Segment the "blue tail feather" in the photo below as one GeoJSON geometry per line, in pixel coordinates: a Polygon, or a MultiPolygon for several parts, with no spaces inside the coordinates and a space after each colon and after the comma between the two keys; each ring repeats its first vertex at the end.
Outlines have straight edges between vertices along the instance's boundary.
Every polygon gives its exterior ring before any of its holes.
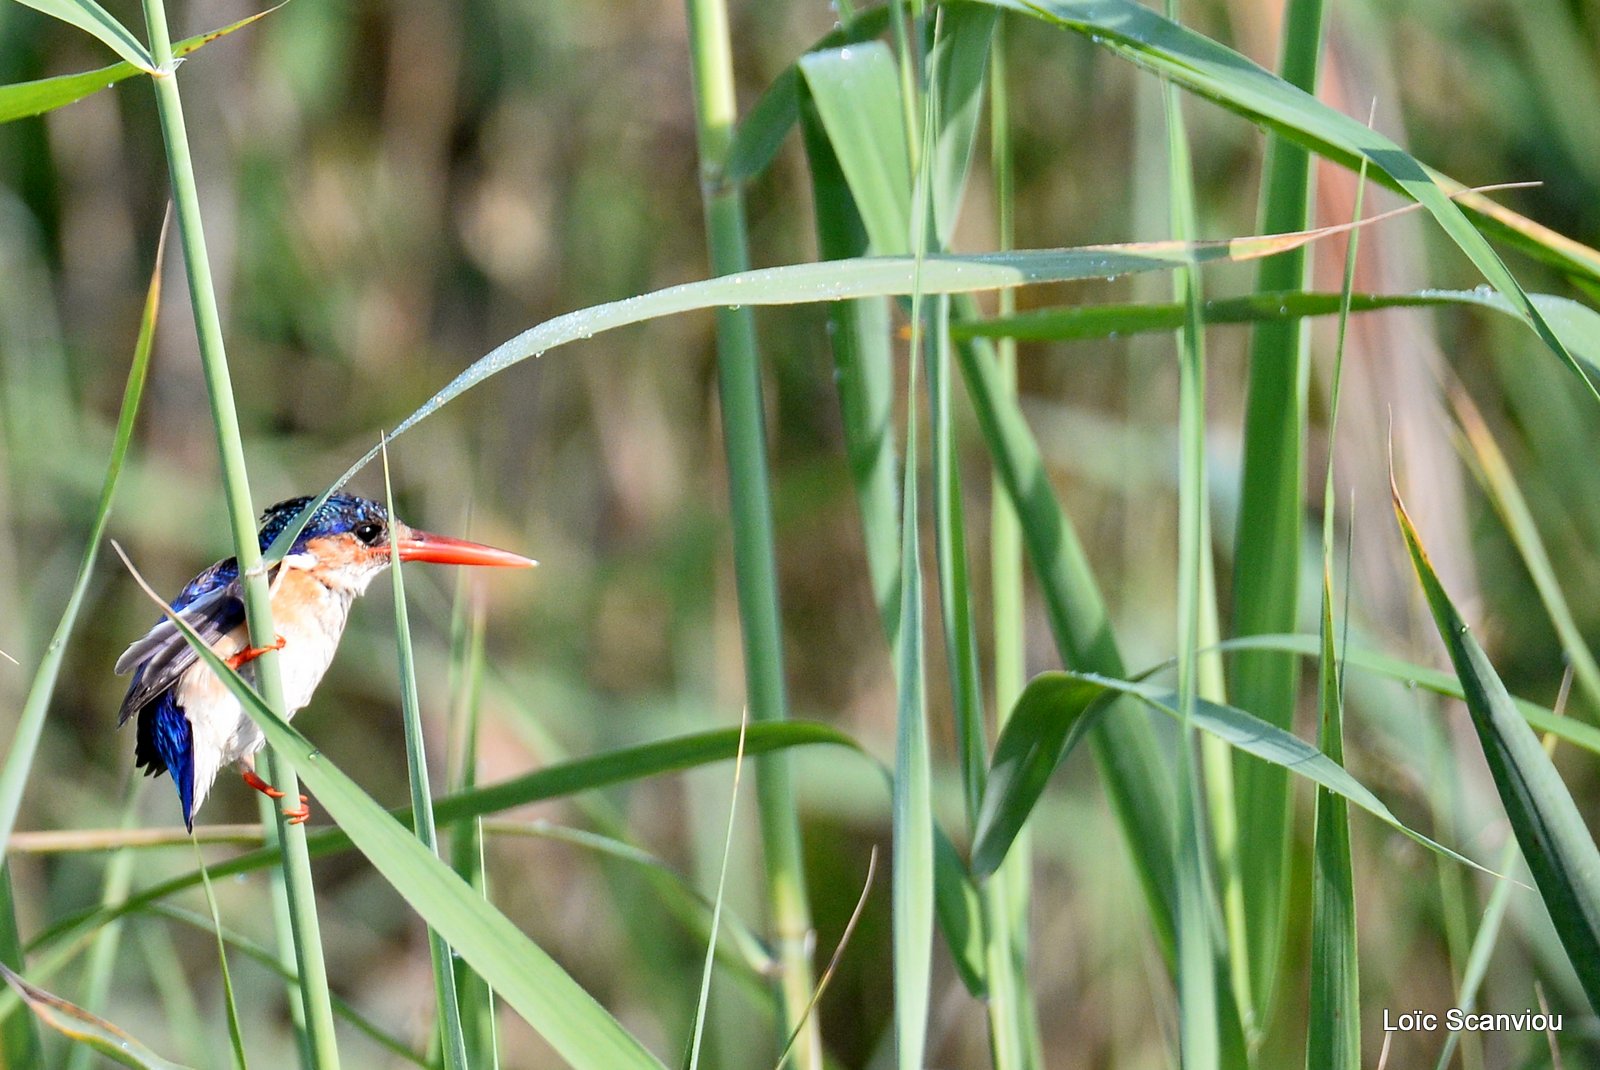
{"type": "Polygon", "coordinates": [[[192,731],[188,718],[178,705],[173,691],[169,690],[139,711],[137,761],[151,775],[169,772],[176,788],[186,826],[192,831],[194,782],[192,731]]]}

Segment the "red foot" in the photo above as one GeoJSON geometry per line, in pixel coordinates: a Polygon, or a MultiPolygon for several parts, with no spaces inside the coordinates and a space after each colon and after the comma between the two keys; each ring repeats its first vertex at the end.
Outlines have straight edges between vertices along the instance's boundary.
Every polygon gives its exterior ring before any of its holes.
{"type": "Polygon", "coordinates": [[[285,793],[277,789],[262,779],[252,770],[247,769],[242,771],[242,777],[247,785],[272,799],[279,799],[285,797],[285,793]]]}
{"type": "Polygon", "coordinates": [[[272,645],[261,647],[246,647],[225,659],[227,665],[232,669],[237,669],[269,651],[283,649],[287,640],[281,635],[277,635],[272,645]]]}
{"type": "MultiPolygon", "coordinates": [[[[285,793],[266,782],[253,771],[248,769],[242,771],[241,775],[247,785],[273,799],[285,798],[285,793]]],[[[290,824],[303,824],[310,817],[310,810],[307,804],[307,796],[303,794],[299,795],[300,806],[285,808],[284,813],[290,824]]]]}

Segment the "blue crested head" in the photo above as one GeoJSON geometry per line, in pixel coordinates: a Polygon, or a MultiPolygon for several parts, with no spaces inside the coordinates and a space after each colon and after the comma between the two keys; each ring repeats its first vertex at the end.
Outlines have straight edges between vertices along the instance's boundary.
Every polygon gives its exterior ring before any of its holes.
{"type": "MultiPolygon", "coordinates": [[[[360,496],[337,494],[331,496],[312,516],[295,540],[290,552],[299,552],[313,539],[349,533],[374,536],[386,533],[389,519],[386,507],[380,503],[360,496]]],[[[280,502],[267,509],[263,515],[259,538],[263,553],[313,499],[309,496],[300,496],[280,502]]]]}

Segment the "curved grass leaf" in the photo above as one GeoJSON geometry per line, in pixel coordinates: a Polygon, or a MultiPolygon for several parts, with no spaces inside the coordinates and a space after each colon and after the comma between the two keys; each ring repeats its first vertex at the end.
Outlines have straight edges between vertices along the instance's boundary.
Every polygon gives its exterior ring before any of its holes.
{"type": "MultiPolygon", "coordinates": [[[[152,904],[147,911],[152,915],[176,921],[209,934],[215,932],[226,944],[292,985],[299,983],[297,976],[285,967],[281,959],[274,952],[246,936],[229,929],[214,926],[212,918],[181,908],[165,904],[152,904]]],[[[396,1037],[386,1032],[336,994],[332,997],[334,1013],[359,1032],[392,1054],[424,1070],[437,1070],[428,1061],[396,1037]]]]}
{"type": "Polygon", "coordinates": [[[145,72],[155,73],[156,63],[149,51],[128,28],[124,26],[94,0],[17,0],[22,4],[74,26],[100,40],[125,60],[145,72]]]}
{"type": "MultiPolygon", "coordinates": [[[[453,823],[533,803],[732,759],[738,744],[738,729],[720,729],[617,750],[544,768],[509,780],[449,795],[434,802],[434,813],[437,823],[453,823]]],[[[42,932],[29,946],[30,952],[47,947],[78,931],[101,924],[200,883],[199,872],[188,872],[142,890],[112,909],[90,909],[64,918],[42,932]]],[[[746,755],[756,755],[804,745],[827,744],[861,750],[850,737],[828,726],[806,722],[750,725],[745,742],[746,755]]],[[[275,847],[265,847],[209,866],[213,878],[256,871],[277,864],[282,853],[275,847]]],[[[313,858],[349,849],[354,845],[351,836],[341,828],[318,828],[307,833],[307,848],[313,858]]],[[[410,822],[411,811],[407,808],[389,812],[396,821],[410,822]]]]}
{"type": "MultiPolygon", "coordinates": [[[[974,841],[973,870],[981,878],[1002,863],[1016,833],[1029,816],[1052,772],[1068,755],[1094,719],[1116,695],[1132,695],[1169,716],[1180,718],[1175,695],[1159,686],[1093,675],[1054,672],[1041,674],[1030,683],[996,745],[996,754],[974,841]]],[[[1418,843],[1449,858],[1489,873],[1483,866],[1405,825],[1369,790],[1324,753],[1290,733],[1234,707],[1202,700],[1197,703],[1192,719],[1193,726],[1221,738],[1235,748],[1300,775],[1365,810],[1418,843]]]]}
{"type": "Polygon", "coordinates": [[[1130,0],[978,0],[1022,12],[1083,35],[1112,52],[1278,132],[1313,151],[1352,167],[1363,160],[1431,213],[1448,236],[1541,339],[1574,373],[1598,402],[1600,389],[1584,372],[1491,246],[1457,206],[1438,176],[1389,139],[1350,116],[1344,115],[1215,41],[1188,30],[1130,0]]]}
{"type": "MultiPolygon", "coordinates": [[[[392,441],[478,383],[524,360],[539,357],[554,348],[610,330],[684,312],[729,307],[801,304],[863,297],[908,295],[919,288],[924,295],[973,293],[1019,286],[1116,276],[1212,262],[1255,260],[1414,210],[1407,206],[1352,224],[1340,224],[1297,233],[1189,242],[1167,241],[959,255],[865,257],[750,270],[680,285],[563,314],[513,337],[474,362],[407,417],[388,436],[392,441]]],[[[375,446],[345,472],[323,496],[331,494],[379,455],[375,446]]],[[[277,560],[299,530],[293,523],[279,537],[265,559],[277,560]]],[[[302,510],[301,523],[317,508],[315,501],[302,510]]]]}
{"type": "Polygon", "coordinates": [[[122,1065],[142,1070],[186,1070],[181,1065],[164,1059],[139,1041],[111,1023],[81,1008],[30,983],[4,964],[0,964],[0,975],[21,998],[24,1004],[40,1021],[76,1043],[83,1044],[122,1065]]]}
{"type": "Polygon", "coordinates": [[[1518,715],[1511,697],[1449,598],[1436,575],[1396,489],[1392,501],[1414,568],[1465,693],[1465,700],[1488,765],[1523,854],[1555,928],[1592,1007],[1600,1010],[1600,854],[1572,797],[1534,732],[1518,715]]]}
{"type": "MultiPolygon", "coordinates": [[[[1039,341],[1061,341],[1111,337],[1180,328],[1185,313],[1182,304],[1116,304],[1041,308],[1010,316],[979,319],[953,326],[956,338],[984,337],[1039,341]]],[[[1207,324],[1232,324],[1274,322],[1339,313],[1340,294],[1285,291],[1203,301],[1200,314],[1207,324]]],[[[1530,294],[1530,298],[1588,373],[1600,376],[1600,313],[1574,300],[1547,294],[1530,294]]],[[[1486,289],[1469,290],[1424,290],[1402,294],[1351,294],[1350,312],[1377,311],[1390,308],[1451,307],[1480,308],[1514,316],[1512,305],[1502,295],[1486,289]]]]}
{"type": "Polygon", "coordinates": [[[20,803],[43,730],[44,720],[106,530],[120,474],[127,454],[146,379],[159,308],[166,229],[164,224],[156,255],[105,477],[85,550],[62,616],[38,666],[0,773],[0,850],[4,849],[14,828],[20,803]]]}
{"type": "MultiPolygon", "coordinates": [[[[801,65],[799,60],[774,77],[738,126],[729,153],[724,176],[728,182],[741,183],[755,177],[769,166],[791,129],[800,118],[803,79],[801,65]]],[[[872,40],[882,34],[888,24],[889,6],[883,5],[864,12],[844,26],[828,34],[814,44],[808,53],[872,40]]]]}
{"type": "MultiPolygon", "coordinates": [[[[0,86],[0,123],[41,114],[80,100],[138,74],[146,73],[145,69],[125,60],[99,69],[0,86]]],[[[185,57],[214,40],[228,35],[277,10],[280,4],[211,32],[191,37],[174,44],[173,51],[175,57],[185,57]]]]}
{"type": "MultiPolygon", "coordinates": [[[[1460,681],[1452,674],[1412,663],[1371,649],[1347,648],[1341,652],[1341,658],[1347,665],[1380,675],[1407,686],[1414,686],[1447,697],[1464,700],[1465,693],[1460,681]]],[[[1513,697],[1512,703],[1518,714],[1536,731],[1549,734],[1592,753],[1600,754],[1600,729],[1559,716],[1550,710],[1530,701],[1513,697]]],[[[1228,641],[1217,646],[1219,653],[1254,648],[1287,651],[1303,656],[1317,656],[1320,650],[1317,637],[1300,635],[1252,636],[1228,641]]]]}
{"type": "Polygon", "coordinates": [[[234,694],[277,751],[289,759],[321,803],[396,891],[573,1067],[599,1070],[658,1069],[663,1065],[545,952],[432,853],[264,701],[234,670],[230,668],[135,574],[153,602],[160,605],[204,663],[234,694]]]}

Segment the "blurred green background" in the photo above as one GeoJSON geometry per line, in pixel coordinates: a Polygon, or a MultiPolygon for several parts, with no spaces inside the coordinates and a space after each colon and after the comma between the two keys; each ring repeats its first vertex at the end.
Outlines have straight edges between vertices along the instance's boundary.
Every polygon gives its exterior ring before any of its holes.
{"type": "MultiPolygon", "coordinates": [[[[317,491],[460,369],[506,338],[554,314],[706,276],[684,14],[678,4],[299,0],[184,63],[185,100],[257,503],[317,491]]],[[[614,332],[521,365],[462,397],[392,450],[400,508],[410,522],[507,546],[541,559],[537,574],[483,578],[490,666],[481,781],[574,755],[738,721],[742,686],[708,315],[695,314],[614,332]]],[[[0,647],[30,665],[56,622],[97,492],[168,190],[152,95],[139,79],[46,116],[0,126],[0,647]]],[[[1456,452],[1442,398],[1464,390],[1484,412],[1534,509],[1583,631],[1599,639],[1600,468],[1591,461],[1597,415],[1528,332],[1485,313],[1412,311],[1365,315],[1352,325],[1339,479],[1354,505],[1353,596],[1362,630],[1391,651],[1443,664],[1386,505],[1385,441],[1391,426],[1404,487],[1444,577],[1514,692],[1550,704],[1562,674],[1561,650],[1507,536],[1456,452]]],[[[1333,4],[1321,97],[1379,129],[1462,182],[1542,181],[1499,199],[1577,241],[1600,245],[1600,5],[1411,1],[1333,4]]],[[[832,722],[892,761],[895,685],[871,599],[820,306],[761,310],[788,672],[796,715],[832,722]]],[[[1099,569],[1133,668],[1171,656],[1175,587],[1176,374],[1168,336],[1022,347],[1023,404],[1099,569]]],[[[1167,1066],[1173,1017],[1170,987],[1096,777],[1082,758],[1060,775],[1038,821],[1033,973],[1050,1067],[1167,1066]]],[[[1086,42],[1019,18],[1011,28],[1019,245],[1042,247],[1165,237],[1164,136],[1157,83],[1086,42]]],[[[636,874],[560,842],[492,839],[489,880],[497,902],[654,1049],[670,1051],[693,1013],[702,946],[669,917],[636,874]]],[[[166,591],[229,550],[211,430],[180,264],[174,256],[148,396],[111,531],[166,591]]],[[[102,558],[23,809],[23,830],[117,824],[134,741],[112,727],[123,685],[110,666],[151,615],[114,559],[102,558]]],[[[1480,858],[1494,858],[1507,830],[1458,708],[1353,676],[1349,762],[1405,821],[1480,858]]],[[[1447,1007],[1460,934],[1488,886],[1360,815],[1354,818],[1365,1004],[1447,1007]]],[[[354,855],[317,863],[334,990],[401,1035],[423,1043],[432,997],[424,929],[396,895],[354,855]]],[[[378,597],[359,607],[333,670],[299,725],[384,803],[406,801],[390,606],[378,597]]],[[[211,937],[173,922],[135,919],[107,1015],[169,1055],[206,1067],[224,1043],[211,937]]],[[[820,953],[830,953],[861,890],[870,848],[888,844],[888,798],[873,767],[849,756],[796,758],[820,953]]],[[[637,842],[713,889],[732,772],[721,766],[532,815],[585,826],[608,806],[637,842]]],[[[819,1014],[840,1066],[874,1066],[885,1050],[889,913],[882,880],[819,1014]]],[[[1253,233],[1263,135],[1202,101],[1188,111],[1206,237],[1253,233]]],[[[1210,443],[1220,591],[1227,611],[1248,328],[1210,331],[1210,443]]],[[[824,1],[735,4],[735,56],[744,106],[835,21],[824,1]]],[[[1365,234],[1357,290],[1471,287],[1480,280],[1416,215],[1365,234]]],[[[805,159],[794,138],[748,196],[757,265],[815,258],[805,159]]],[[[1537,976],[1557,1009],[1583,1006],[1529,896],[1490,970],[1485,1006],[1525,1007],[1537,976]]],[[[0,4],[0,83],[109,63],[96,42],[31,10],[0,4]]],[[[408,572],[424,701],[443,757],[452,574],[408,572]]],[[[28,931],[99,898],[101,856],[17,861],[18,910],[28,931]]],[[[930,1065],[984,1066],[985,1022],[938,949],[930,1065]]],[[[771,1013],[756,992],[719,982],[710,1014],[714,1066],[762,1066],[771,1013]]],[[[1275,67],[1279,4],[1237,0],[1185,5],[1185,22],[1275,67]]],[[[293,1058],[282,985],[247,961],[235,964],[253,1059],[293,1058]]],[[[1164,278],[1024,291],[1020,304],[1168,299],[1164,278]]],[[[753,923],[762,920],[753,808],[742,808],[729,903],[753,923]]],[[[265,884],[258,877],[219,886],[225,919],[270,945],[265,884]]],[[[993,248],[992,185],[979,166],[956,247],[993,248]]],[[[1540,1037],[1486,1037],[1469,1066],[1549,1065],[1540,1037]]],[[[211,0],[174,7],[175,37],[227,24],[252,8],[211,0]]],[[[1322,223],[1349,218],[1354,178],[1324,164],[1317,189],[1322,223]]],[[[551,1066],[548,1048],[504,1014],[506,1066],[551,1066]]],[[[252,820],[254,798],[224,780],[203,814],[207,822],[252,820]]],[[[165,779],[138,793],[139,824],[173,824],[179,815],[165,779]]],[[[934,683],[931,716],[939,768],[952,776],[947,694],[934,683]]],[[[1313,413],[1324,412],[1332,323],[1314,330],[1313,413]]],[[[1592,759],[1558,757],[1582,807],[1600,799],[1592,759]]],[[[1591,1017],[1568,1014],[1568,1060],[1600,1059],[1591,1017]]],[[[968,508],[983,515],[988,462],[969,432],[968,508]]],[[[1254,268],[1227,265],[1206,272],[1207,295],[1248,291],[1254,268]]],[[[179,847],[140,856],[140,884],[192,865],[179,847]]],[[[0,663],[0,726],[20,705],[29,674],[0,663]]],[[[1316,247],[1316,289],[1338,289],[1343,238],[1316,247]]],[[[1579,296],[1541,267],[1508,254],[1527,289],[1579,296]]],[[[1435,1046],[1397,1037],[1388,1066],[1431,1065],[1435,1046]]],[[[1042,615],[1030,622],[1032,672],[1055,665],[1042,615]]],[[[1304,1007],[1292,999],[1272,1034],[1291,1053],[1304,1007]]],[[[389,1065],[352,1038],[348,1066],[389,1065]]],[[[381,497],[381,476],[369,470],[355,489],[381,497]]],[[[136,4],[106,6],[139,25],[136,4]]]]}

